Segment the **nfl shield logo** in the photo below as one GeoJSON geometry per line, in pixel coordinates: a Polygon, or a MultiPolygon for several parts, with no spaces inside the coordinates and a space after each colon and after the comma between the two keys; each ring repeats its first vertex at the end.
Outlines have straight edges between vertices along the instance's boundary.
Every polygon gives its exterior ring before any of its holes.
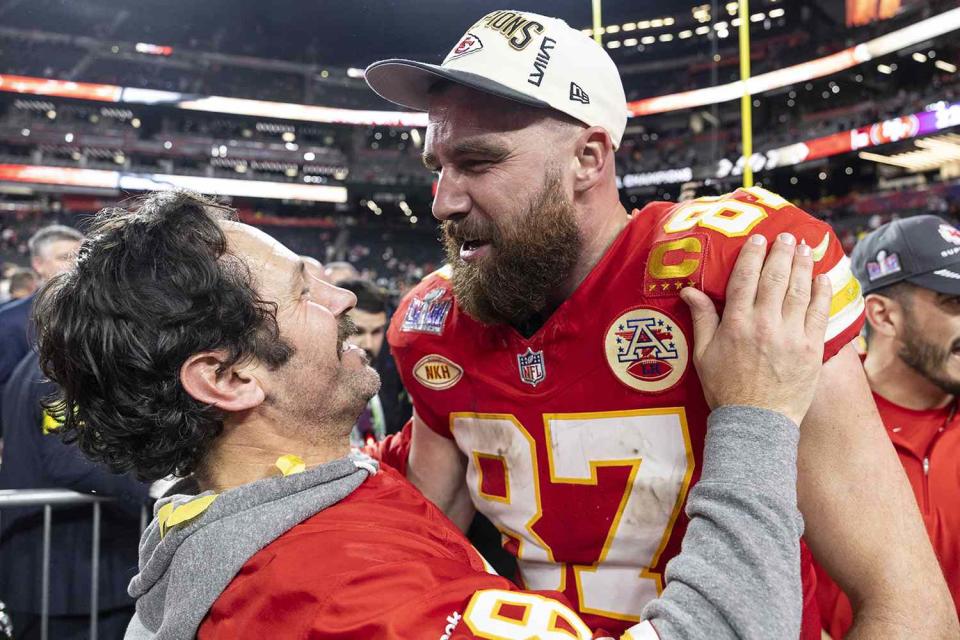
{"type": "Polygon", "coordinates": [[[517,356],[521,381],[525,383],[535,386],[544,380],[545,376],[545,366],[544,362],[543,351],[534,352],[529,346],[526,352],[517,356]]]}

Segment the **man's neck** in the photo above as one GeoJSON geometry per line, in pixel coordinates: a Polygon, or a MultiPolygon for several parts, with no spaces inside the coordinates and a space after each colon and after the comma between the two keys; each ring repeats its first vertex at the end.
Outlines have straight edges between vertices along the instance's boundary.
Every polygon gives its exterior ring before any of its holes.
{"type": "MultiPolygon", "coordinates": [[[[224,432],[205,457],[200,469],[194,474],[202,491],[210,490],[220,492],[282,473],[275,464],[282,455],[294,455],[303,460],[305,467],[309,468],[344,457],[350,452],[349,436],[309,442],[290,434],[282,434],[266,425],[245,424],[225,425],[224,432]]],[[[318,424],[317,433],[335,433],[323,430],[318,424]]]]}
{"type": "Polygon", "coordinates": [[[579,257],[570,275],[550,297],[552,310],[556,308],[572,295],[603,257],[610,246],[630,221],[627,211],[618,200],[612,206],[608,205],[598,208],[589,208],[581,218],[580,225],[583,241],[579,257]]]}
{"type": "Polygon", "coordinates": [[[944,407],[953,400],[953,395],[946,392],[907,364],[890,349],[870,349],[864,362],[864,368],[872,391],[894,404],[912,410],[930,410],[944,407]]]}

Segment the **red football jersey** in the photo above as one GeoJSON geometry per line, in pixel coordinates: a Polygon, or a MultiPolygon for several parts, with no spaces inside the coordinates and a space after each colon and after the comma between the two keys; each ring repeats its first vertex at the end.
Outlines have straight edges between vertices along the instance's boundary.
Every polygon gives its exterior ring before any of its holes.
{"type": "MultiPolygon", "coordinates": [[[[239,638],[308,638],[330,640],[409,640],[417,638],[448,640],[559,638],[575,640],[608,637],[603,631],[591,632],[560,594],[521,592],[506,579],[495,575],[458,529],[397,472],[385,466],[345,499],[300,523],[250,558],[209,610],[197,633],[198,640],[235,640],[239,638]]],[[[655,640],[659,638],[650,623],[641,623],[624,636],[624,640],[655,640]]]]}
{"type": "Polygon", "coordinates": [[[834,288],[825,358],[831,357],[857,334],[863,321],[863,297],[839,242],[830,227],[762,188],[752,188],[678,204],[654,202],[634,216],[581,285],[531,338],[525,338],[509,326],[479,324],[456,307],[449,276],[442,270],[427,278],[401,302],[387,335],[418,416],[437,433],[454,439],[468,460],[467,482],[474,503],[503,533],[505,547],[517,556],[522,584],[529,589],[562,591],[592,627],[620,631],[639,619],[640,608],[662,590],[665,563],[678,553],[687,522],[683,510],[688,489],[698,480],[708,409],[690,356],[691,318],[678,293],[685,286],[697,286],[722,305],[729,274],[747,235],[760,232],[770,240],[786,230],[813,248],[816,273],[828,273],[834,288]]]}

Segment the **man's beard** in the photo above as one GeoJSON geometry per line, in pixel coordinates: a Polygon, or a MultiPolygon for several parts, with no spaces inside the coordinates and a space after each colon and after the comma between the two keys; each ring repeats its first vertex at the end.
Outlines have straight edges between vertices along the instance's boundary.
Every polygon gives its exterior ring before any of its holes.
{"type": "Polygon", "coordinates": [[[558,171],[547,171],[542,189],[533,197],[523,213],[502,218],[516,221],[498,225],[478,216],[467,217],[461,221],[446,220],[442,225],[443,239],[448,261],[453,267],[453,288],[460,307],[473,318],[485,324],[505,323],[518,327],[542,315],[548,306],[550,294],[569,278],[580,254],[582,242],[571,202],[563,194],[558,171]],[[464,262],[459,256],[464,239],[484,238],[489,241],[492,255],[474,264],[464,262]]]}
{"type": "Polygon", "coordinates": [[[911,311],[907,311],[905,318],[903,343],[898,352],[899,356],[903,362],[946,393],[954,395],[960,395],[960,380],[949,377],[945,373],[948,361],[955,349],[960,348],[960,340],[955,340],[950,346],[945,348],[924,340],[922,331],[917,328],[911,311]]]}

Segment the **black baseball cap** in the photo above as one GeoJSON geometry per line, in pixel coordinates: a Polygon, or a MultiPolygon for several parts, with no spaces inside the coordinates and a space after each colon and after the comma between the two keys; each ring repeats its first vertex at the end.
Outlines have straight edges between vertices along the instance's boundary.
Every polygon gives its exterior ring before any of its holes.
{"type": "Polygon", "coordinates": [[[893,221],[880,227],[860,240],[854,249],[851,257],[853,273],[861,283],[864,294],[904,281],[941,293],[951,295],[960,295],[960,231],[945,219],[932,215],[919,215],[893,221]]]}

